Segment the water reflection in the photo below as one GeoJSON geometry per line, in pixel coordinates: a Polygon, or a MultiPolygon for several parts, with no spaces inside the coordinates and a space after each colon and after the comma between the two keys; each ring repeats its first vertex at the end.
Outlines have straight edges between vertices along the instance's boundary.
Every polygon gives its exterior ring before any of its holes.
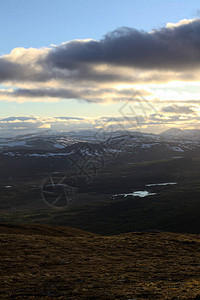
{"type": "Polygon", "coordinates": [[[136,191],[131,193],[121,194],[117,194],[113,195],[113,199],[114,198],[118,196],[122,196],[127,197],[127,196],[138,197],[145,197],[153,195],[156,195],[156,193],[151,193],[145,190],[143,191],[136,191]]]}
{"type": "Polygon", "coordinates": [[[168,182],[166,183],[162,183],[148,184],[144,185],[148,187],[161,186],[174,185],[178,184],[175,182],[168,182]]]}

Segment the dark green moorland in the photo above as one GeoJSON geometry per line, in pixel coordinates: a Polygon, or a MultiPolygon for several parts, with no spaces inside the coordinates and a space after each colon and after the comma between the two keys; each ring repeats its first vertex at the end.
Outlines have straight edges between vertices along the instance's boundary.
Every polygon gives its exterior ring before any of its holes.
{"type": "Polygon", "coordinates": [[[200,220],[199,216],[200,208],[200,160],[197,156],[193,158],[181,158],[155,160],[140,162],[120,162],[107,164],[105,168],[96,175],[90,184],[82,184],[79,190],[75,201],[64,210],[54,210],[47,206],[42,199],[41,194],[41,186],[43,179],[50,173],[42,171],[37,173],[30,172],[26,174],[19,179],[16,174],[10,181],[11,188],[5,187],[7,183],[6,178],[2,176],[3,187],[0,190],[0,207],[1,211],[0,218],[1,222],[21,222],[42,223],[54,225],[66,225],[96,233],[101,234],[109,235],[135,231],[166,231],[188,233],[200,233],[200,220]],[[112,195],[132,192],[145,190],[157,194],[155,195],[142,198],[129,196],[125,197],[120,195],[113,198],[112,195]],[[145,184],[159,183],[176,181],[176,185],[146,187],[145,184]]]}

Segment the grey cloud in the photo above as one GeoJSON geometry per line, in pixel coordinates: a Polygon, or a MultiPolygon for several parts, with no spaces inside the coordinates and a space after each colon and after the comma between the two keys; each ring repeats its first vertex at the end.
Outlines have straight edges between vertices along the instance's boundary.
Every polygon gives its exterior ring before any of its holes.
{"type": "Polygon", "coordinates": [[[151,33],[124,27],[107,34],[101,41],[73,41],[56,47],[50,51],[46,59],[46,63],[50,66],[62,69],[75,70],[80,68],[80,67],[84,69],[85,65],[96,64],[108,64],[149,69],[170,69],[175,70],[179,69],[196,68],[200,61],[200,19],[197,19],[192,22],[171,28],[162,28],[151,33]]]}
{"type": "Polygon", "coordinates": [[[186,106],[170,105],[172,106],[169,106],[162,108],[162,112],[170,113],[175,114],[195,114],[195,110],[192,107],[186,106]]]}
{"type": "MultiPolygon", "coordinates": [[[[33,97],[38,98],[36,97],[41,97],[64,98],[75,98],[79,97],[79,94],[71,90],[65,89],[52,89],[46,88],[48,89],[19,89],[15,90],[12,94],[15,96],[20,97],[33,97]]],[[[12,93],[8,93],[9,95],[12,93]]]]}
{"type": "Polygon", "coordinates": [[[19,121],[17,120],[22,121],[36,120],[36,118],[34,117],[10,117],[8,118],[0,119],[0,122],[3,122],[1,121],[6,122],[4,121],[8,122],[19,121]]]}
{"type": "Polygon", "coordinates": [[[38,56],[38,60],[33,64],[29,64],[21,62],[20,64],[8,61],[6,58],[0,58],[0,82],[12,81],[35,82],[46,82],[52,80],[56,80],[72,82],[78,81],[87,82],[115,82],[131,82],[132,80],[130,74],[120,74],[113,71],[108,71],[104,72],[96,70],[91,66],[87,65],[83,66],[80,66],[75,70],[56,68],[51,65],[52,64],[48,65],[42,60],[38,56]]]}
{"type": "Polygon", "coordinates": [[[54,117],[55,119],[64,120],[62,121],[69,120],[85,120],[85,118],[77,117],[54,117]]]}
{"type": "Polygon", "coordinates": [[[5,58],[0,58],[0,82],[11,81],[36,81],[40,82],[40,81],[44,82],[52,78],[52,74],[50,74],[48,70],[44,70],[37,71],[34,65],[33,64],[27,65],[29,64],[17,63],[9,61],[5,58]]]}
{"type": "Polygon", "coordinates": [[[196,115],[192,116],[188,115],[186,115],[184,119],[183,119],[181,115],[161,115],[153,114],[149,116],[146,123],[149,124],[154,124],[152,123],[159,124],[167,124],[169,123],[176,124],[176,122],[180,122],[184,124],[186,122],[191,121],[195,122],[198,118],[196,115]]]}
{"type": "Polygon", "coordinates": [[[20,65],[16,63],[10,62],[3,58],[0,58],[0,81],[2,82],[8,80],[14,80],[18,78],[23,78],[24,76],[24,70],[20,65]]]}
{"type": "MultiPolygon", "coordinates": [[[[44,82],[53,79],[71,82],[85,82],[89,81],[94,82],[138,82],[139,79],[130,71],[123,73],[115,69],[115,67],[121,67],[136,68],[148,70],[170,70],[180,72],[179,76],[185,76],[183,71],[193,70],[200,66],[200,19],[197,19],[192,22],[171,28],[162,28],[151,32],[139,31],[135,29],[123,27],[105,35],[105,37],[98,41],[93,40],[85,41],[71,41],[50,49],[42,54],[38,54],[38,58],[28,63],[21,56],[18,63],[9,61],[7,56],[0,58],[0,81],[2,82],[11,80],[16,81],[33,81],[44,82]],[[97,69],[96,67],[103,64],[110,66],[105,70],[97,69]]],[[[143,79],[147,81],[155,79],[148,76],[143,79]]],[[[158,75],[154,75],[156,80],[159,80],[158,75]]],[[[28,49],[26,54],[28,56],[28,49]]]]}
{"type": "Polygon", "coordinates": [[[3,95],[18,97],[24,97],[39,98],[48,97],[52,98],[75,99],[81,99],[87,101],[94,102],[98,102],[102,101],[101,95],[102,97],[104,94],[111,95],[110,97],[115,101],[126,101],[132,98],[132,102],[140,96],[145,96],[151,94],[145,90],[141,90],[127,89],[119,90],[111,88],[93,89],[87,89],[87,88],[79,90],[74,87],[70,89],[55,88],[37,89],[17,89],[13,91],[1,91],[0,94],[3,95]]]}

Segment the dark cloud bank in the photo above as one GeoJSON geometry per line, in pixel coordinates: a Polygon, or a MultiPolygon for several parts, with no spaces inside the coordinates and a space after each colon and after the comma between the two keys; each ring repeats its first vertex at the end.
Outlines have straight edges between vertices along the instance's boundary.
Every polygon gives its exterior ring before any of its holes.
{"type": "Polygon", "coordinates": [[[11,81],[17,87],[14,91],[1,90],[0,94],[13,97],[42,98],[48,97],[69,99],[71,98],[97,102],[103,101],[102,96],[106,93],[105,84],[110,84],[111,88],[107,89],[107,93],[113,94],[115,98],[114,101],[118,101],[124,96],[126,99],[131,96],[145,96],[145,90],[139,95],[138,91],[131,90],[122,92],[112,89],[112,84],[119,83],[140,83],[139,73],[141,72],[143,83],[148,83],[154,80],[157,82],[164,80],[169,81],[175,79],[190,80],[194,80],[199,73],[195,71],[200,67],[200,19],[196,19],[185,24],[180,24],[177,26],[162,28],[151,32],[139,31],[135,29],[123,27],[107,34],[100,40],[76,40],[69,42],[47,49],[39,49],[37,55],[31,59],[31,49],[27,49],[22,55],[16,55],[16,59],[12,59],[15,53],[0,57],[0,82],[2,83],[11,81]],[[18,82],[30,82],[35,84],[34,88],[18,88],[18,82]],[[52,88],[51,79],[59,83],[58,88],[52,88]],[[36,84],[37,83],[46,84],[44,88],[36,84]],[[159,73],[153,74],[154,71],[159,73]]]}
{"type": "Polygon", "coordinates": [[[7,60],[6,56],[0,59],[0,81],[11,80],[26,80],[45,81],[54,78],[81,78],[85,77],[89,80],[109,81],[120,80],[120,75],[112,74],[107,71],[102,73],[91,71],[91,66],[96,65],[104,64],[116,66],[121,66],[155,70],[165,69],[174,70],[181,70],[199,67],[200,63],[200,19],[197,19],[192,22],[170,28],[162,28],[151,32],[151,33],[130,28],[120,28],[110,33],[106,34],[104,38],[98,41],[93,40],[85,41],[71,41],[50,49],[46,55],[39,55],[34,64],[41,66],[40,72],[34,67],[33,63],[29,64],[20,62],[11,62],[7,60]],[[59,72],[62,70],[68,70],[68,72],[59,72]]]}
{"type": "Polygon", "coordinates": [[[115,65],[151,69],[170,69],[172,70],[188,68],[195,68],[197,64],[200,65],[200,19],[196,19],[196,20],[187,24],[169,28],[161,28],[150,33],[129,28],[121,28],[109,33],[100,41],[74,41],[61,45],[50,51],[46,59],[46,64],[59,68],[65,68],[70,70],[77,69],[80,65],[82,66],[90,64],[111,64],[115,65]]]}

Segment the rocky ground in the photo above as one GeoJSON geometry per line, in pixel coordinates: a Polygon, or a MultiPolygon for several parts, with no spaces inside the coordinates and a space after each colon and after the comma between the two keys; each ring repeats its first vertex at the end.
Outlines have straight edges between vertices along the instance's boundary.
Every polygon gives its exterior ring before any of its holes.
{"type": "Polygon", "coordinates": [[[165,233],[130,233],[113,236],[99,236],[76,229],[43,225],[0,224],[0,272],[1,276],[0,299],[110,299],[200,299],[200,235],[165,233]]]}

